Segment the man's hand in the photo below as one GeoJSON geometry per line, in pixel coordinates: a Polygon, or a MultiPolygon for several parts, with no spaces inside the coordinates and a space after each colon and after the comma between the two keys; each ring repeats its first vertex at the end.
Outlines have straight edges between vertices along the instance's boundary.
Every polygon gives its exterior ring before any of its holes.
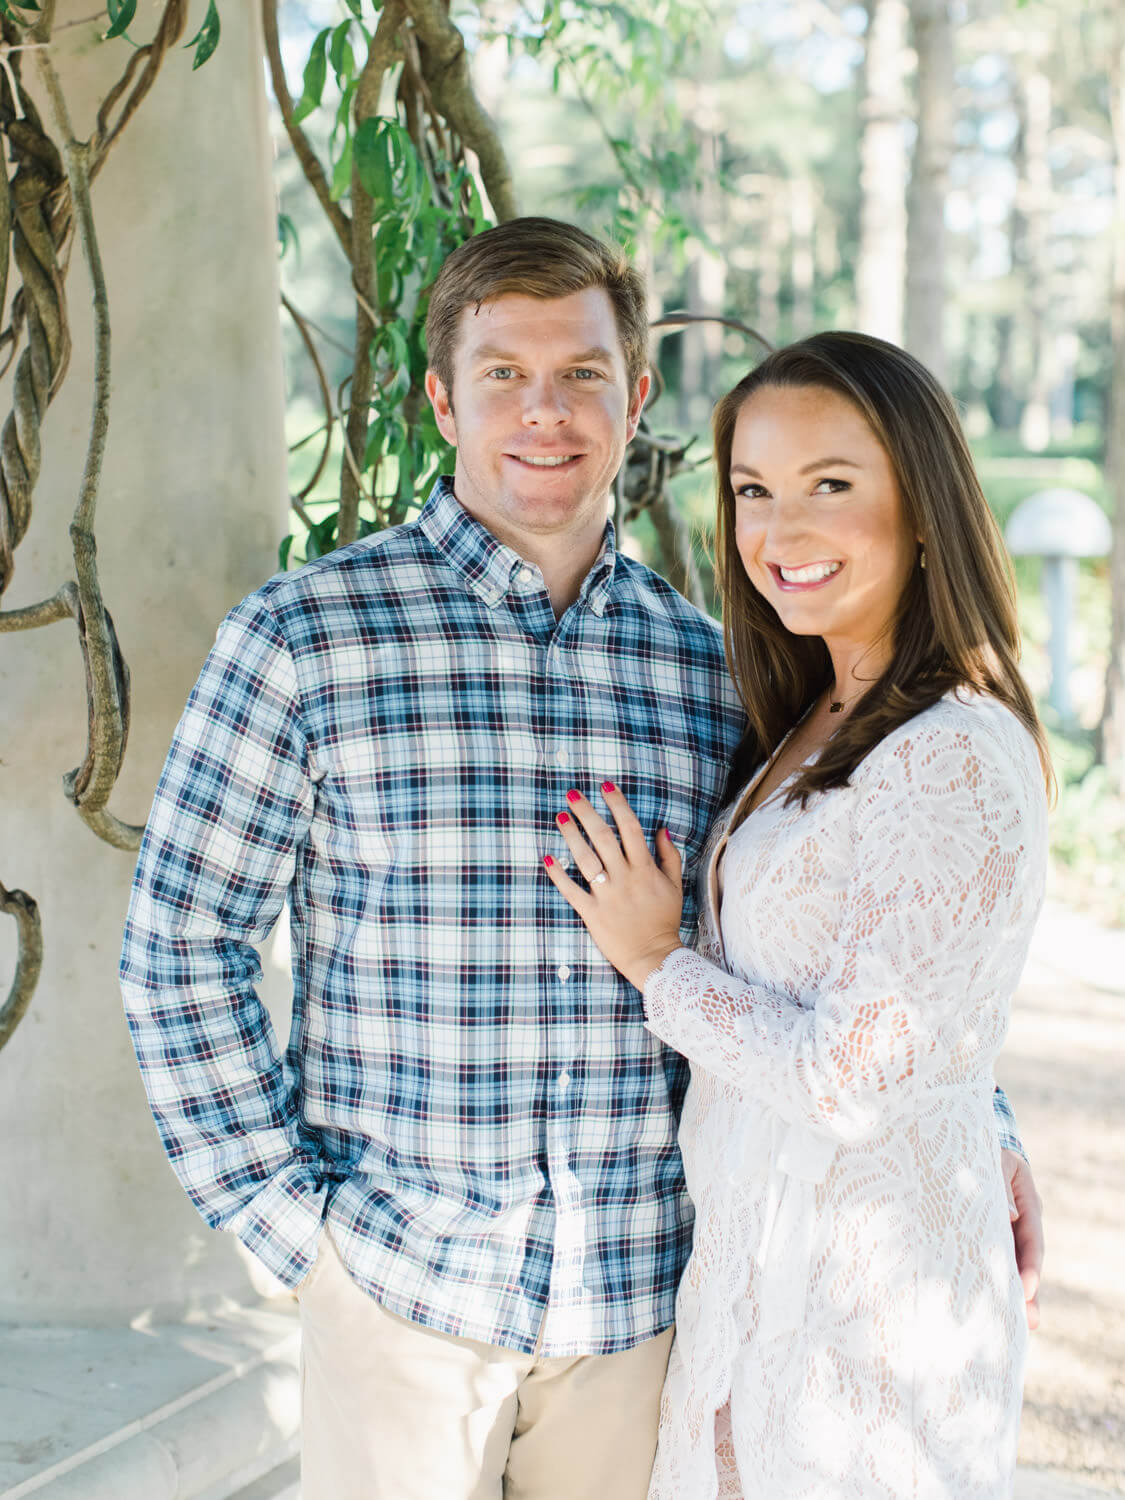
{"type": "Polygon", "coordinates": [[[1024,1291],[1028,1328],[1034,1331],[1039,1326],[1040,1318],[1038,1296],[1044,1253],[1044,1240],[1041,1199],[1035,1187],[1030,1167],[1018,1153],[1002,1149],[1002,1163],[1008,1197],[1017,1265],[1024,1291]]]}

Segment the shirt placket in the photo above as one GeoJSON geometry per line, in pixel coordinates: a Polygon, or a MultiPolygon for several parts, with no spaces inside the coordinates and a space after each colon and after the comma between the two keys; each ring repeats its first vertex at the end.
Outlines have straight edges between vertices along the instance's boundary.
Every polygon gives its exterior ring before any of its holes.
{"type": "MultiPolygon", "coordinates": [[[[542,1091],[544,1164],[554,1207],[553,1253],[547,1304],[540,1343],[545,1352],[566,1345],[588,1330],[591,1294],[585,1278],[589,1231],[586,1196],[577,1171],[578,1129],[584,1079],[588,968],[584,953],[585,938],[564,902],[551,890],[545,908],[550,915],[542,929],[540,959],[544,982],[540,993],[545,1041],[542,1091]]],[[[539,657],[541,664],[536,728],[542,756],[543,781],[550,793],[542,813],[544,850],[558,849],[560,838],[553,819],[566,805],[566,791],[585,782],[587,767],[580,714],[570,687],[566,644],[581,605],[571,608],[556,625],[545,589],[534,625],[548,631],[539,657]]]]}

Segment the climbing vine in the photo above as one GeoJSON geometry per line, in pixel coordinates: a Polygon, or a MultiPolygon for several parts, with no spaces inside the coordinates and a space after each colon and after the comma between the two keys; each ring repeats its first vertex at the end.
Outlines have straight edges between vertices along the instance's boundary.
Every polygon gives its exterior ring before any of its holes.
{"type": "MultiPolygon", "coordinates": [[[[107,807],[123,761],[129,725],[129,674],[99,582],[95,526],[98,491],[109,420],[110,392],[110,317],[92,204],[92,185],[186,27],[187,0],[166,0],[151,41],[139,45],[126,34],[135,17],[136,0],[109,0],[103,15],[92,18],[108,42],[124,36],[130,46],[123,72],[100,105],[90,138],[77,140],[51,53],[55,32],[55,0],[0,0],[0,132],[10,173],[0,174],[0,309],[4,308],[11,266],[20,280],[11,301],[8,325],[0,331],[1,374],[13,365],[12,408],[0,429],[0,598],[14,577],[17,550],[28,530],[41,463],[44,420],[66,375],[71,347],[66,291],[73,242],[77,240],[93,292],[95,353],[91,424],[80,490],[69,528],[73,569],[52,596],[32,605],[0,610],[0,633],[29,630],[72,619],[85,669],[88,729],[82,762],[63,777],[63,791],[92,832],[116,848],[136,849],[142,830],[117,818],[107,807]],[[32,69],[51,109],[48,125],[26,88],[25,73],[32,69]]],[[[18,936],[16,971],[0,1010],[0,1048],[6,1043],[29,1006],[41,969],[43,942],[38,906],[30,895],[0,885],[0,912],[15,919],[18,936]]],[[[212,55],[221,35],[218,12],[212,0],[199,32],[189,43],[198,67],[212,55]]]]}

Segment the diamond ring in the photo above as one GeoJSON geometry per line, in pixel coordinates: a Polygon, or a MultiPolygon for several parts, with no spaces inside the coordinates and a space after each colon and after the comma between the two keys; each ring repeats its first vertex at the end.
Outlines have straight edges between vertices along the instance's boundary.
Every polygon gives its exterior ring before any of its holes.
{"type": "Polygon", "coordinates": [[[608,878],[606,872],[602,870],[592,878],[591,885],[601,885],[606,883],[608,878]]]}

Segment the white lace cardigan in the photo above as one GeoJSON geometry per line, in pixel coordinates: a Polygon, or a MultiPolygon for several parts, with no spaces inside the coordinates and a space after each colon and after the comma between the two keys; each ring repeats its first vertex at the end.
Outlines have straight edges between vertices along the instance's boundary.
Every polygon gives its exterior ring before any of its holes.
{"type": "Polygon", "coordinates": [[[786,807],[784,784],[726,838],[730,810],[714,832],[700,871],[700,932],[696,951],[677,949],[644,985],[649,1029],[693,1063],[679,1140],[697,1217],[693,1255],[683,1278],[651,1500],[705,1500],[717,1494],[822,1500],[1005,1495],[1010,1485],[1017,1436],[1025,1329],[993,1122],[992,1071],[1041,901],[1047,840],[1043,778],[1033,740],[1015,715],[991,698],[949,695],[887,737],[858,768],[850,785],[786,807]],[[715,1468],[715,1415],[730,1398],[731,1439],[715,1468]],[[717,906],[717,864],[725,853],[721,918],[717,906]]]}

